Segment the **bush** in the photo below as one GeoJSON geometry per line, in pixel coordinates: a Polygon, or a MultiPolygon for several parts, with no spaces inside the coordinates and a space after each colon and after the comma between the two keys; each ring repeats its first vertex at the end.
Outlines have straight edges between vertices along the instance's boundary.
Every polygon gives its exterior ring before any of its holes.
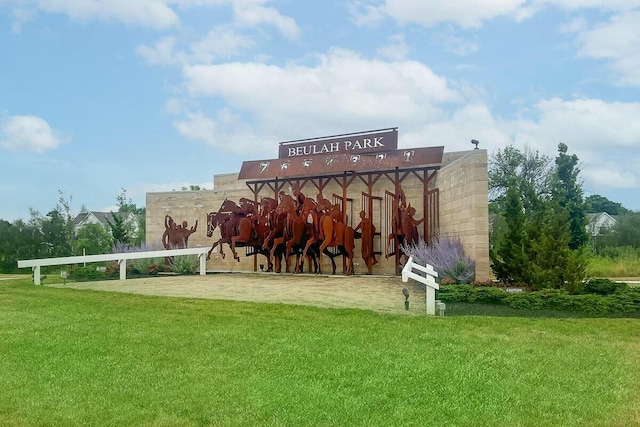
{"type": "Polygon", "coordinates": [[[436,298],[444,302],[468,302],[472,290],[471,286],[467,285],[455,285],[451,285],[441,286],[439,290],[436,291],[436,298]]]}
{"type": "Polygon", "coordinates": [[[160,257],[156,258],[150,258],[138,259],[132,260],[133,272],[140,274],[156,274],[160,271],[164,271],[164,258],[160,257]]]}
{"type": "Polygon", "coordinates": [[[505,298],[510,295],[506,290],[495,287],[473,287],[469,297],[469,302],[476,302],[492,304],[498,304],[502,303],[505,298]]]}
{"type": "Polygon", "coordinates": [[[197,255],[186,255],[184,256],[177,256],[172,258],[170,264],[172,271],[177,274],[194,274],[198,271],[199,267],[199,259],[197,255]]]}
{"type": "Polygon", "coordinates": [[[584,287],[583,292],[591,294],[608,295],[613,294],[614,292],[628,289],[630,287],[625,283],[618,283],[608,279],[590,279],[584,283],[584,287]]]}
{"type": "Polygon", "coordinates": [[[105,273],[97,270],[95,266],[85,266],[81,267],[76,267],[70,270],[69,278],[80,281],[95,280],[105,279],[105,273]]]}
{"type": "Polygon", "coordinates": [[[105,276],[108,277],[118,277],[119,275],[119,268],[120,270],[118,263],[113,262],[108,264],[105,269],[105,276]]]}
{"type": "Polygon", "coordinates": [[[604,295],[595,293],[578,295],[573,295],[563,289],[545,289],[538,291],[530,292],[510,293],[503,289],[495,287],[460,285],[441,286],[437,293],[437,297],[444,302],[457,303],[474,303],[503,304],[515,309],[536,310],[548,309],[581,313],[590,316],[621,315],[630,314],[640,310],[640,288],[619,288],[613,293],[604,295]]]}
{"type": "Polygon", "coordinates": [[[475,273],[475,262],[472,258],[465,256],[461,241],[458,236],[447,236],[439,238],[437,242],[429,247],[424,240],[420,240],[416,243],[411,245],[404,245],[400,248],[406,256],[413,256],[415,261],[423,265],[430,264],[439,275],[440,279],[451,278],[457,283],[469,283],[473,280],[475,273]]]}

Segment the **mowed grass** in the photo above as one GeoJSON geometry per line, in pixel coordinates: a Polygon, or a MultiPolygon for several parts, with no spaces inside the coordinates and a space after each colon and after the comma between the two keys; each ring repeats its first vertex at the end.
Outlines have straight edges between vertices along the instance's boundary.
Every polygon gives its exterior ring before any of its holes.
{"type": "Polygon", "coordinates": [[[0,426],[303,426],[307,425],[370,426],[625,426],[640,425],[640,322],[635,319],[558,319],[478,316],[434,317],[380,315],[368,311],[320,309],[310,307],[157,297],[32,286],[24,280],[0,281],[0,426]]]}

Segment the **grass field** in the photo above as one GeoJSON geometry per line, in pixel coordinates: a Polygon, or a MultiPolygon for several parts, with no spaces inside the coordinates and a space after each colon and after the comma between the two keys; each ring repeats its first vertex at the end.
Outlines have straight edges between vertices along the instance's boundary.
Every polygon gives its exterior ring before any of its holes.
{"type": "Polygon", "coordinates": [[[640,426],[640,322],[636,319],[586,319],[466,316],[435,318],[383,315],[365,311],[325,309],[297,306],[144,296],[32,286],[27,279],[0,281],[0,426],[88,426],[325,425],[550,426],[640,426]]]}

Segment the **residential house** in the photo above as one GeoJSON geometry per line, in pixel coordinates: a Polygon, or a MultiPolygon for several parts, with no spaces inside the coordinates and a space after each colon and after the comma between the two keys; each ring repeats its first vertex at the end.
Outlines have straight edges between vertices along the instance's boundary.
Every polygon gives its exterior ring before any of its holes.
{"type": "MultiPolygon", "coordinates": [[[[109,223],[114,223],[113,214],[110,212],[87,211],[79,213],[73,221],[74,229],[76,232],[83,226],[87,224],[101,224],[106,230],[110,230],[109,223]]],[[[130,225],[132,229],[136,234],[139,228],[138,220],[135,214],[129,213],[124,220],[126,225],[130,225]]]]}
{"type": "Polygon", "coordinates": [[[588,222],[586,226],[587,232],[592,236],[597,236],[610,229],[617,224],[617,220],[614,216],[610,215],[606,212],[599,212],[595,213],[588,213],[586,214],[588,222]]]}

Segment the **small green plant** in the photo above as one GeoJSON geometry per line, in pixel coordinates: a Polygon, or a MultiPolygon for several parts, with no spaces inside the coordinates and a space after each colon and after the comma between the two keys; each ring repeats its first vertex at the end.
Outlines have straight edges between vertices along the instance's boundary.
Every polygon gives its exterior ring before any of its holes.
{"type": "Polygon", "coordinates": [[[132,261],[133,269],[134,272],[142,275],[149,274],[156,274],[160,271],[163,271],[164,258],[159,257],[155,258],[150,258],[136,259],[132,261]]]}
{"type": "Polygon", "coordinates": [[[182,256],[177,256],[172,259],[170,263],[171,269],[174,273],[179,274],[194,274],[198,271],[199,267],[199,259],[197,255],[186,255],[182,256]]]}
{"type": "Polygon", "coordinates": [[[101,271],[97,270],[95,266],[83,266],[81,267],[76,267],[71,270],[69,277],[72,279],[80,281],[95,280],[105,279],[105,273],[101,271]]]}

